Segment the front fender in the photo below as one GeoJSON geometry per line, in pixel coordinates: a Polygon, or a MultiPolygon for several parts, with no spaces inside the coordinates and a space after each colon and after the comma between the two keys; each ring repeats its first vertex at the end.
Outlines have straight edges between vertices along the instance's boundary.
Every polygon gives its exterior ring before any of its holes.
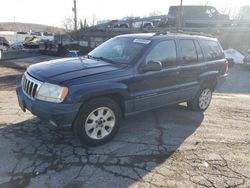
{"type": "Polygon", "coordinates": [[[67,101],[70,102],[72,101],[77,102],[83,102],[89,100],[90,98],[107,95],[113,94],[117,94],[121,96],[123,99],[127,99],[131,97],[130,96],[127,85],[123,83],[104,83],[100,84],[89,84],[83,87],[84,86],[73,87],[72,90],[67,98],[67,101]]]}

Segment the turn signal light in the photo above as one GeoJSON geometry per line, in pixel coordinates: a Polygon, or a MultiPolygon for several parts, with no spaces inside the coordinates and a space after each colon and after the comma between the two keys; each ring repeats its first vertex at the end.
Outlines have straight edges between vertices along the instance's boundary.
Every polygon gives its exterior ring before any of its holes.
{"type": "Polygon", "coordinates": [[[228,74],[229,66],[228,64],[229,64],[227,60],[224,65],[224,69],[226,75],[227,72],[228,74]]]}

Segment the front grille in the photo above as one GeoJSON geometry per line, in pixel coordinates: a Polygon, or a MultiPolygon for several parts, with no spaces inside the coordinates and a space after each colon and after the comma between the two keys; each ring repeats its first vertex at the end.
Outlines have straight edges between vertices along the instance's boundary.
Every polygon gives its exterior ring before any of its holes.
{"type": "Polygon", "coordinates": [[[42,83],[42,82],[39,81],[35,79],[30,76],[25,72],[24,76],[23,74],[22,83],[22,88],[25,94],[29,97],[33,99],[34,99],[38,90],[42,83]]]}

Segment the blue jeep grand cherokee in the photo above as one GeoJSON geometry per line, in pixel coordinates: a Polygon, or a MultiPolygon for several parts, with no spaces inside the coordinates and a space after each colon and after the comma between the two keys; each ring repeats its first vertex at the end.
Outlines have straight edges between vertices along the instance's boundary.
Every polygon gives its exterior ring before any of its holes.
{"type": "Polygon", "coordinates": [[[36,64],[29,67],[23,76],[21,85],[16,88],[20,106],[23,110],[27,109],[37,116],[48,120],[54,124],[58,125],[68,124],[72,125],[75,133],[80,139],[85,144],[93,146],[105,143],[113,138],[118,131],[121,117],[171,104],[183,102],[187,102],[189,108],[193,110],[202,111],[206,110],[210,103],[212,97],[212,93],[217,85],[225,79],[227,75],[228,66],[221,47],[216,39],[201,36],[173,33],[166,34],[136,34],[119,36],[109,40],[92,51],[85,57],[62,59],[36,64]]]}

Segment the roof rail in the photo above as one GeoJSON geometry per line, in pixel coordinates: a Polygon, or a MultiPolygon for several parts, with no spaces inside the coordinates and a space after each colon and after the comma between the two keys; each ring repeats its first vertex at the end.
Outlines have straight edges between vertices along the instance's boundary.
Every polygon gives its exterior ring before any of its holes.
{"type": "Polygon", "coordinates": [[[160,32],[160,31],[155,33],[154,36],[164,35],[171,34],[182,34],[197,35],[209,37],[214,37],[213,35],[202,32],[198,32],[188,31],[178,30],[180,31],[174,31],[160,32]]]}
{"type": "Polygon", "coordinates": [[[179,31],[180,33],[192,35],[198,35],[210,37],[215,37],[212,35],[207,33],[201,32],[187,31],[179,31]]]}
{"type": "Polygon", "coordinates": [[[156,32],[153,36],[166,35],[171,33],[173,32],[168,31],[166,32],[156,32]]]}

